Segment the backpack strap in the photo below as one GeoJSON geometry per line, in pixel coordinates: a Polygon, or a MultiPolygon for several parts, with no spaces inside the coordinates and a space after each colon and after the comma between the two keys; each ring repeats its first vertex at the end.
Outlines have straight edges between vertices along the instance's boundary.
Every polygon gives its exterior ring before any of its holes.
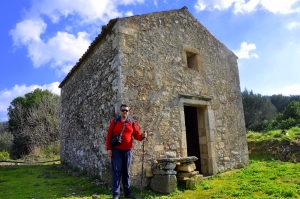
{"type": "MultiPolygon", "coordinates": [[[[115,126],[117,122],[117,121],[121,121],[121,119],[119,115],[117,118],[114,118],[114,128],[115,126]]],[[[125,122],[128,123],[126,122],[130,122],[133,128],[134,123],[135,122],[130,119],[128,117],[125,122]]]]}

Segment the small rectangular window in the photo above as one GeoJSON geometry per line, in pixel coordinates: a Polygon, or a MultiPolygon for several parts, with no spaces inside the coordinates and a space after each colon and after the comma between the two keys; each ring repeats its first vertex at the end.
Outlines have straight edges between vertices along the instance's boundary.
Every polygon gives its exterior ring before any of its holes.
{"type": "Polygon", "coordinates": [[[187,66],[189,68],[194,69],[198,69],[197,54],[189,52],[186,52],[187,66]]]}
{"type": "Polygon", "coordinates": [[[183,61],[183,66],[188,69],[193,69],[199,71],[203,70],[202,69],[202,66],[200,54],[200,50],[192,47],[190,46],[183,45],[182,57],[183,61]]]}

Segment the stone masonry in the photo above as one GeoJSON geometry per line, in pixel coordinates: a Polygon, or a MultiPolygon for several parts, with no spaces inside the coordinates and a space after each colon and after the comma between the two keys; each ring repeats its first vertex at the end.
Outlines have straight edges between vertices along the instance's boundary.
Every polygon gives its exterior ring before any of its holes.
{"type": "MultiPolygon", "coordinates": [[[[145,157],[144,168],[151,167],[155,159],[170,157],[187,157],[190,143],[194,140],[198,141],[197,149],[200,155],[199,159],[201,167],[200,173],[204,175],[211,175],[231,169],[240,164],[248,164],[248,152],[238,71],[237,58],[226,46],[219,41],[198,21],[189,12],[186,7],[181,9],[113,19],[107,24],[85,53],[61,83],[61,160],[69,163],[91,174],[99,175],[103,181],[110,183],[110,162],[105,147],[105,139],[110,120],[118,115],[120,103],[127,103],[131,109],[130,117],[136,121],[142,131],[152,132],[145,144],[145,157]],[[186,106],[194,107],[197,112],[196,117],[197,122],[196,129],[198,133],[193,139],[187,138],[189,132],[186,121],[193,119],[185,110],[186,106]]],[[[141,153],[142,143],[134,140],[133,159],[131,169],[132,185],[140,186],[142,157],[141,153]]],[[[149,184],[149,179],[144,179],[143,186],[149,184]]]]}

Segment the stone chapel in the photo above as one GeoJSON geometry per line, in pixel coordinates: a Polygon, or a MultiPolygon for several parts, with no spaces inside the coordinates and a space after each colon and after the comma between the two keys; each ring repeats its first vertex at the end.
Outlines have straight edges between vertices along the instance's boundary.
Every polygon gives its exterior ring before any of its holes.
{"type": "MultiPolygon", "coordinates": [[[[125,103],[129,105],[131,110],[130,117],[139,124],[140,131],[149,131],[148,141],[144,141],[145,151],[144,168],[149,168],[158,158],[175,158],[193,156],[197,156],[196,169],[204,176],[212,175],[232,169],[241,164],[249,164],[248,151],[237,60],[237,56],[216,38],[185,8],[120,18],[110,20],[86,51],[60,84],[61,92],[61,160],[89,173],[99,175],[101,180],[110,183],[110,160],[107,156],[105,146],[106,134],[110,120],[118,115],[120,104],[125,103]]],[[[139,185],[140,181],[142,158],[142,143],[135,140],[134,145],[131,172],[132,185],[139,185]]],[[[148,182],[146,178],[144,185],[148,182]]]]}

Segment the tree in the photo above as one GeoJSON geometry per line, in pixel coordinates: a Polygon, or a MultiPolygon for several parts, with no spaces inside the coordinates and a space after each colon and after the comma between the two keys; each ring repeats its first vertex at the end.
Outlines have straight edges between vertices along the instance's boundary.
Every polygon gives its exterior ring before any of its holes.
{"type": "Polygon", "coordinates": [[[0,135],[0,152],[4,152],[4,151],[8,152],[10,151],[13,144],[13,135],[9,132],[5,132],[1,134],[0,135]]]}
{"type": "Polygon", "coordinates": [[[7,121],[5,122],[0,122],[0,135],[3,133],[8,131],[8,122],[7,121]]]}
{"type": "Polygon", "coordinates": [[[277,109],[277,113],[282,113],[282,112],[292,101],[296,101],[300,102],[300,95],[296,95],[284,96],[281,94],[277,95],[274,95],[270,96],[270,99],[272,103],[276,108],[277,109]]]}
{"type": "Polygon", "coordinates": [[[300,125],[300,102],[294,101],[292,101],[283,111],[283,112],[277,115],[276,119],[271,122],[268,126],[268,130],[278,129],[285,130],[283,129],[288,129],[295,126],[300,125]]]}
{"type": "Polygon", "coordinates": [[[274,95],[270,96],[270,99],[272,103],[276,108],[277,109],[277,113],[281,113],[284,109],[291,101],[290,102],[290,97],[288,96],[284,96],[281,94],[277,95],[274,95]]]}
{"type": "Polygon", "coordinates": [[[14,136],[13,147],[12,155],[16,157],[20,157],[20,155],[29,153],[36,147],[52,143],[59,140],[59,120],[60,100],[60,96],[54,94],[47,90],[36,89],[32,92],[25,95],[25,97],[18,97],[14,99],[8,109],[9,121],[9,128],[14,136]]]}
{"type": "Polygon", "coordinates": [[[246,88],[245,91],[242,92],[242,96],[244,111],[245,120],[246,128],[249,130],[259,131],[264,130],[267,126],[269,121],[270,121],[276,117],[276,109],[267,96],[263,96],[259,94],[254,94],[253,91],[248,92],[246,88]]]}
{"type": "Polygon", "coordinates": [[[300,118],[300,102],[294,101],[293,101],[284,109],[283,113],[283,117],[282,119],[294,118],[295,120],[299,120],[300,118]]]}

